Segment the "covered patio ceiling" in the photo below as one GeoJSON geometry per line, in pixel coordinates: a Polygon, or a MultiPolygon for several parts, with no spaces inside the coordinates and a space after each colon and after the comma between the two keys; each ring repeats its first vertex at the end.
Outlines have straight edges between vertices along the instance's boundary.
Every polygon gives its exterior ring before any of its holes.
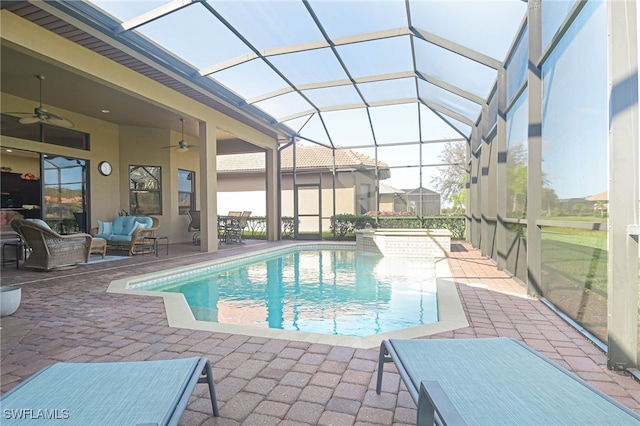
{"type": "Polygon", "coordinates": [[[294,136],[330,147],[366,147],[413,143],[461,137],[468,139],[495,84],[498,73],[526,17],[527,3],[519,0],[483,1],[420,1],[416,0],[348,1],[293,0],[283,1],[211,1],[197,0],[151,1],[110,1],[54,1],[38,6],[54,14],[64,13],[111,39],[134,49],[143,56],[180,76],[185,81],[205,90],[240,112],[257,118],[281,135],[294,136]]]}

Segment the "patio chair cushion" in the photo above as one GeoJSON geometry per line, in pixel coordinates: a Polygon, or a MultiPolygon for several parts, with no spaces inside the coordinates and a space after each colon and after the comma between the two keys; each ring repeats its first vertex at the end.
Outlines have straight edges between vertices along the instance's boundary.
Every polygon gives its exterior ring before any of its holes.
{"type": "Polygon", "coordinates": [[[37,224],[47,229],[51,230],[51,228],[49,224],[43,220],[39,219],[35,219],[29,218],[30,219],[25,219],[27,220],[37,224]]]}
{"type": "Polygon", "coordinates": [[[97,220],[98,226],[97,233],[100,234],[107,235],[111,235],[113,232],[113,222],[109,221],[110,222],[103,221],[97,220]]]}
{"type": "Polygon", "coordinates": [[[111,222],[99,222],[98,231],[94,236],[94,237],[106,239],[107,241],[114,242],[131,242],[133,232],[142,224],[146,228],[151,228],[153,225],[153,220],[151,217],[143,216],[119,216],[111,222]],[[110,232],[109,231],[109,223],[111,223],[110,232]]]}
{"type": "Polygon", "coordinates": [[[448,414],[458,415],[467,424],[525,424],[548,425],[605,424],[615,425],[638,424],[640,419],[638,415],[560,366],[552,362],[520,342],[510,338],[484,338],[480,339],[392,339],[383,341],[381,347],[377,390],[379,394],[382,375],[382,362],[394,362],[412,397],[418,406],[418,425],[429,423],[427,411],[433,413],[433,406],[454,407],[448,414]],[[387,353],[391,357],[383,360],[387,353]]]}
{"type": "Polygon", "coordinates": [[[99,223],[100,226],[91,230],[94,237],[105,239],[109,248],[118,249],[128,249],[129,255],[149,253],[154,253],[154,245],[152,240],[159,226],[159,218],[148,216],[120,216],[111,221],[111,229],[109,229],[108,222],[99,223]]]}
{"type": "Polygon", "coordinates": [[[43,369],[4,395],[0,399],[3,415],[2,425],[31,423],[24,420],[34,420],[32,424],[41,424],[46,417],[37,418],[38,415],[58,419],[60,424],[91,425],[132,425],[149,424],[158,425],[177,424],[196,383],[208,383],[214,416],[218,411],[210,365],[208,359],[195,357],[182,359],[151,361],[92,363],[57,363],[43,369]]]}
{"type": "Polygon", "coordinates": [[[11,221],[15,219],[23,219],[23,215],[15,211],[7,210],[0,210],[0,240],[2,243],[19,241],[20,237],[18,233],[11,228],[11,221]]]}
{"type": "Polygon", "coordinates": [[[9,225],[12,220],[16,218],[23,218],[22,214],[18,212],[11,210],[0,210],[0,226],[2,226],[9,225]]]}
{"type": "Polygon", "coordinates": [[[144,229],[148,227],[146,223],[139,222],[135,222],[133,227],[129,230],[128,235],[132,235],[135,230],[140,229],[144,229]]]}

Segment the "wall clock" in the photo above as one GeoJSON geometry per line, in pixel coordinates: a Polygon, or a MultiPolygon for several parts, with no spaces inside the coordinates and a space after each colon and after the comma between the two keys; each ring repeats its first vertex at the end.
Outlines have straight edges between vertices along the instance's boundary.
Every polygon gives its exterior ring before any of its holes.
{"type": "Polygon", "coordinates": [[[98,166],[100,174],[104,176],[109,176],[112,172],[112,168],[111,164],[107,161],[101,161],[98,166]]]}

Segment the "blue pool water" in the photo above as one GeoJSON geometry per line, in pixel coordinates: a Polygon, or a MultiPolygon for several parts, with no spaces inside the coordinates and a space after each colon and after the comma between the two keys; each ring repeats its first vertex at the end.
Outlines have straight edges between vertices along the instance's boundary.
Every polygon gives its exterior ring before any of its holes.
{"type": "Polygon", "coordinates": [[[347,336],[366,336],[431,323],[438,321],[435,271],[433,264],[422,260],[383,257],[368,253],[358,253],[353,250],[334,250],[319,249],[289,251],[250,263],[221,268],[203,275],[196,274],[183,279],[143,287],[147,290],[183,293],[196,320],[233,324],[237,324],[347,336]]]}

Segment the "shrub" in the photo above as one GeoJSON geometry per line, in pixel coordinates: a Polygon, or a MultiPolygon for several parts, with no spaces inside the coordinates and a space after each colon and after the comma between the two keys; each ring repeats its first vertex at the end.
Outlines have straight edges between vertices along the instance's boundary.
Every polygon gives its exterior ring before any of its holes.
{"type": "MultiPolygon", "coordinates": [[[[250,216],[247,222],[247,228],[244,233],[245,236],[252,239],[266,239],[266,217],[262,216],[250,216]]],[[[294,223],[294,217],[281,217],[281,230],[283,239],[293,239],[294,223]]]]}
{"type": "Polygon", "coordinates": [[[344,237],[349,234],[353,234],[357,230],[369,227],[374,228],[405,228],[416,229],[420,228],[431,229],[448,229],[452,234],[452,238],[457,240],[464,239],[466,227],[466,219],[462,216],[440,216],[424,217],[406,216],[406,215],[378,217],[378,224],[376,227],[375,217],[367,215],[361,215],[341,214],[331,217],[331,231],[338,237],[344,237]]]}
{"type": "Polygon", "coordinates": [[[375,218],[365,215],[339,214],[331,217],[331,230],[337,237],[343,237],[359,229],[363,229],[367,227],[375,227],[375,218]]]}

